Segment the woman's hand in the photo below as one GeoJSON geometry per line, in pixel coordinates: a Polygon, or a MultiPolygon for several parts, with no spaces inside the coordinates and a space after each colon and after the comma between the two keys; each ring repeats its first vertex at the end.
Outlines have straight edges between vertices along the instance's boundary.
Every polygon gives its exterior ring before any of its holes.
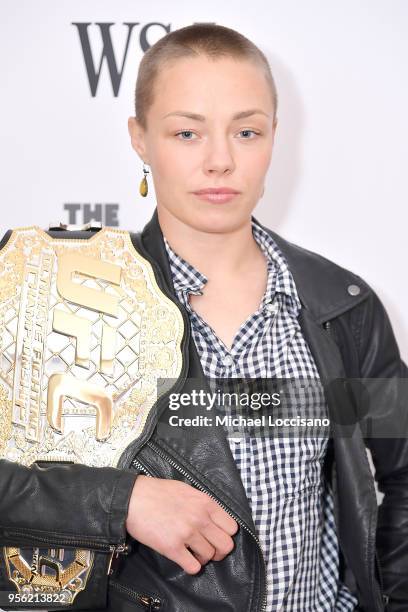
{"type": "Polygon", "coordinates": [[[232,551],[234,544],[232,537],[238,530],[238,524],[219,504],[206,494],[185,483],[176,480],[155,478],[138,474],[131,496],[126,524],[127,530],[132,537],[155,550],[178,564],[189,574],[195,574],[210,560],[219,561],[232,551]]]}

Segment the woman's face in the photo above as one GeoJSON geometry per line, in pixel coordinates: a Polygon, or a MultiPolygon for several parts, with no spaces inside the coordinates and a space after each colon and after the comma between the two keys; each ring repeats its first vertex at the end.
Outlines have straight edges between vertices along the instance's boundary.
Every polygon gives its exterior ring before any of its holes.
{"type": "Polygon", "coordinates": [[[162,70],[155,84],[155,99],[147,114],[147,131],[143,130],[133,117],[129,118],[129,130],[133,146],[140,156],[150,167],[156,194],[159,215],[170,216],[195,229],[207,232],[226,232],[234,230],[246,223],[263,192],[265,177],[270,163],[276,126],[273,122],[273,103],[271,93],[262,68],[247,60],[221,59],[213,61],[201,56],[197,58],[179,59],[162,70]],[[194,193],[199,190],[223,187],[234,189],[239,192],[227,201],[210,201],[199,197],[194,193]],[[234,117],[240,113],[246,116],[234,117]]]}

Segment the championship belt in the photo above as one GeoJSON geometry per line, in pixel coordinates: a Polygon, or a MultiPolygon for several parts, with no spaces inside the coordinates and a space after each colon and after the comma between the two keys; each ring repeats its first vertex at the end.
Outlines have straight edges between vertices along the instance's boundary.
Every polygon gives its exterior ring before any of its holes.
{"type": "MultiPolygon", "coordinates": [[[[178,379],[182,365],[181,343],[184,327],[183,318],[177,306],[159,288],[151,265],[134,247],[129,232],[106,226],[86,238],[54,238],[36,226],[15,228],[0,253],[0,457],[27,466],[37,461],[82,463],[91,466],[121,467],[118,461],[126,448],[140,436],[148,416],[169,385],[165,380],[178,379]]],[[[63,594],[68,608],[73,606],[76,597],[87,585],[97,552],[79,549],[2,547],[9,588],[21,594],[63,594]]],[[[35,607],[36,599],[31,597],[30,607],[35,607]]]]}

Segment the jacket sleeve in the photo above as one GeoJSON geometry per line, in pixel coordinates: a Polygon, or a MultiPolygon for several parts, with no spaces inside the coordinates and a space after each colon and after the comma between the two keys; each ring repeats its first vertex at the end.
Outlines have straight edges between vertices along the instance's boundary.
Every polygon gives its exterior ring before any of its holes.
{"type": "Polygon", "coordinates": [[[79,539],[82,547],[109,550],[110,546],[124,543],[126,535],[125,525],[129,500],[137,474],[129,470],[107,467],[99,468],[70,463],[33,463],[29,468],[7,460],[0,460],[0,545],[23,546],[42,546],[52,543],[68,546],[79,539]]]}
{"type": "MultiPolygon", "coordinates": [[[[379,491],[384,494],[378,513],[376,546],[383,580],[383,591],[389,599],[387,612],[408,611],[408,432],[400,430],[399,437],[387,437],[372,436],[365,441],[371,452],[379,491]]],[[[406,391],[408,383],[408,368],[402,359],[388,315],[376,293],[372,290],[362,318],[359,347],[360,369],[362,378],[378,378],[395,379],[386,388],[392,392],[381,406],[382,417],[395,429],[395,425],[407,421],[408,399],[406,391]]]]}

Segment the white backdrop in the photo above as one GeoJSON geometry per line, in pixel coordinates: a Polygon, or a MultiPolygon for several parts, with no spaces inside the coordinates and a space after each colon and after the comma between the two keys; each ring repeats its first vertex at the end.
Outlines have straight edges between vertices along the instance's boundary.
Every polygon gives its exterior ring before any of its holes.
{"type": "Polygon", "coordinates": [[[133,93],[138,64],[146,44],[152,44],[167,31],[198,21],[216,22],[239,30],[261,47],[270,61],[279,92],[278,131],[266,190],[254,216],[288,239],[320,253],[359,274],[371,284],[387,307],[404,358],[408,360],[407,214],[408,106],[408,2],[404,0],[267,0],[187,3],[180,1],[135,2],[131,0],[1,0],[0,11],[1,136],[0,143],[0,234],[15,226],[37,224],[43,227],[54,221],[82,223],[90,213],[102,214],[102,221],[131,230],[141,229],[156,205],[151,179],[151,192],[146,200],[137,195],[143,165],[130,147],[126,120],[133,111],[133,93]],[[89,35],[90,52],[80,42],[80,31],[89,35]],[[101,37],[109,31],[113,47],[109,54],[109,36],[101,37]],[[90,60],[87,73],[84,57],[90,60]]]}
{"type": "Polygon", "coordinates": [[[408,192],[405,167],[408,157],[408,95],[407,72],[408,50],[408,2],[404,0],[310,0],[306,3],[292,0],[254,0],[245,3],[208,0],[202,3],[156,0],[152,3],[106,0],[2,0],[0,25],[1,65],[1,235],[10,227],[34,224],[47,228],[50,221],[81,222],[91,213],[102,214],[103,222],[132,230],[140,229],[151,216],[155,203],[151,181],[151,193],[145,200],[137,194],[143,166],[130,146],[126,120],[133,111],[133,93],[138,64],[144,51],[143,43],[152,44],[167,31],[198,21],[211,21],[235,28],[251,38],[265,51],[275,76],[280,99],[278,132],[266,190],[254,216],[288,239],[328,257],[365,278],[379,294],[389,312],[404,358],[408,360],[408,293],[406,275],[408,214],[406,207],[408,192]],[[112,24],[109,29],[114,54],[109,55],[108,38],[101,35],[108,32],[107,22],[112,24]],[[80,32],[89,36],[90,52],[80,42],[80,32]],[[89,76],[83,58],[89,57],[89,76]],[[106,59],[111,58],[111,73],[106,59]]]}

